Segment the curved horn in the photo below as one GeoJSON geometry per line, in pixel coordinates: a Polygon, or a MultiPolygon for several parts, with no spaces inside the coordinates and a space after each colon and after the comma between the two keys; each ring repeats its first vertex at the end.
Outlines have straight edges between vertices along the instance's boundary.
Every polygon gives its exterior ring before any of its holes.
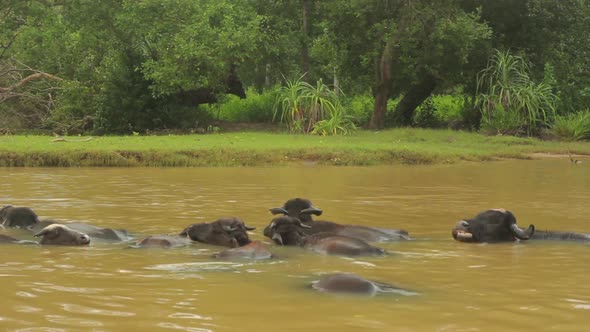
{"type": "Polygon", "coordinates": [[[278,244],[283,245],[284,245],[282,238],[282,236],[280,234],[276,233],[274,233],[271,239],[278,243],[278,244]]]}
{"type": "Polygon", "coordinates": [[[256,229],[255,227],[251,227],[247,226],[244,224],[244,228],[248,231],[252,231],[256,229]]]}
{"type": "Polygon", "coordinates": [[[239,229],[238,227],[234,227],[227,225],[223,225],[222,228],[225,231],[229,232],[233,232],[239,229]]]}
{"type": "Polygon", "coordinates": [[[305,209],[304,209],[300,211],[300,214],[313,214],[317,216],[319,216],[321,215],[323,211],[322,210],[317,208],[313,206],[310,207],[305,209]]]}
{"type": "Polygon", "coordinates": [[[520,229],[515,223],[510,226],[510,229],[515,237],[521,240],[527,240],[531,238],[534,233],[535,229],[534,225],[531,224],[526,230],[520,229]]]}
{"type": "Polygon", "coordinates": [[[288,215],[288,211],[285,209],[281,207],[277,207],[279,208],[272,208],[268,210],[274,215],[279,214],[288,215]]]}
{"type": "Polygon", "coordinates": [[[297,226],[301,227],[302,228],[310,229],[313,227],[311,226],[303,223],[299,220],[297,220],[297,226]]]}

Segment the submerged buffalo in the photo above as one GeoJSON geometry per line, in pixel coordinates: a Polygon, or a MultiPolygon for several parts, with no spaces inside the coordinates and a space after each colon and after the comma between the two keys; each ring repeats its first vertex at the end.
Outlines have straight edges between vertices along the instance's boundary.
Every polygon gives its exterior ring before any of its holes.
{"type": "Polygon", "coordinates": [[[86,234],[76,231],[64,225],[60,224],[52,224],[42,229],[40,232],[39,232],[34,235],[36,237],[42,237],[38,244],[47,245],[68,245],[70,246],[87,245],[90,243],[90,237],[86,234]]]}
{"type": "Polygon", "coordinates": [[[0,210],[0,224],[5,227],[26,228],[30,227],[34,225],[40,221],[37,215],[31,208],[25,207],[18,207],[10,205],[4,205],[0,210]]]}
{"type": "Polygon", "coordinates": [[[272,253],[269,251],[267,245],[259,241],[253,241],[248,244],[241,247],[228,249],[214,255],[214,258],[226,260],[241,259],[260,260],[265,259],[269,259],[273,257],[272,253]]]}
{"type": "Polygon", "coordinates": [[[185,236],[173,235],[155,235],[151,236],[148,236],[138,241],[133,247],[136,248],[172,248],[190,245],[191,240],[185,236]]]}
{"type": "MultiPolygon", "coordinates": [[[[129,236],[127,230],[122,229],[118,229],[104,228],[90,224],[86,223],[78,222],[70,222],[66,223],[62,223],[69,228],[76,231],[81,232],[86,234],[95,240],[112,241],[118,242],[121,241],[129,241],[129,236]]],[[[53,224],[58,224],[58,222],[51,220],[43,220],[27,228],[34,232],[37,232],[46,227],[53,224]]]]}
{"type": "MultiPolygon", "coordinates": [[[[322,232],[327,232],[339,235],[357,238],[367,242],[383,242],[401,240],[406,240],[410,239],[408,232],[400,229],[387,229],[356,225],[345,225],[336,223],[329,221],[314,221],[312,215],[320,216],[323,211],[312,205],[311,201],[301,198],[289,199],[282,207],[275,208],[271,208],[270,211],[273,215],[280,214],[300,219],[306,225],[311,226],[303,230],[305,234],[310,235],[322,232]]],[[[265,234],[268,232],[265,228],[265,234]]]]}
{"type": "Polygon", "coordinates": [[[495,242],[510,242],[518,240],[552,240],[575,241],[590,241],[590,234],[584,234],[564,232],[544,231],[540,231],[536,230],[534,225],[530,225],[525,229],[519,228],[513,213],[504,209],[492,209],[480,213],[473,218],[459,221],[452,230],[452,236],[456,241],[477,243],[486,242],[490,243],[495,242]]]}
{"type": "Polygon", "coordinates": [[[272,220],[270,224],[265,230],[264,235],[268,237],[278,244],[288,246],[299,246],[312,251],[324,254],[333,255],[355,256],[368,255],[382,255],[386,253],[383,249],[372,246],[366,242],[358,238],[330,233],[324,232],[317,233],[310,235],[305,234],[305,230],[311,228],[308,224],[302,223],[299,219],[287,216],[281,216],[272,220]]]}
{"type": "Polygon", "coordinates": [[[194,241],[215,245],[224,246],[232,248],[240,247],[249,244],[250,242],[247,232],[255,229],[256,228],[246,226],[244,222],[238,218],[230,217],[222,218],[210,223],[204,223],[192,224],[186,227],[179,235],[188,237],[194,241]]]}
{"type": "Polygon", "coordinates": [[[324,276],[319,280],[312,282],[311,287],[316,290],[321,292],[339,294],[345,294],[369,296],[374,296],[380,293],[395,293],[408,296],[417,295],[417,293],[399,288],[388,284],[369,280],[355,274],[349,273],[338,273],[324,276]]]}

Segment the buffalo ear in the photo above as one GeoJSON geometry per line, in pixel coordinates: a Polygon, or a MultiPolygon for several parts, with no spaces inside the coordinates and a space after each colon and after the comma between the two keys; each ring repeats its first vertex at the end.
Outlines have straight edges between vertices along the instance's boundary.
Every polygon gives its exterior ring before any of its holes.
{"type": "Polygon", "coordinates": [[[277,207],[279,208],[272,208],[268,210],[274,215],[279,214],[288,215],[289,212],[285,209],[281,207],[277,207]]]}

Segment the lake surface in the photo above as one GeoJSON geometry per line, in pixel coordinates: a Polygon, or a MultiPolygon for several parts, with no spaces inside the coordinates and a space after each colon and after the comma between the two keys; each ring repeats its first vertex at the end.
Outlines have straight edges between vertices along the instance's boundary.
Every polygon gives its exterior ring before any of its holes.
{"type": "Polygon", "coordinates": [[[261,231],[272,218],[267,208],[280,206],[289,198],[306,197],[325,212],[319,219],[374,226],[407,229],[416,240],[380,245],[392,254],[385,257],[355,259],[321,256],[295,248],[271,248],[279,259],[255,262],[220,262],[210,257],[220,248],[198,244],[180,249],[128,249],[126,244],[93,243],[88,247],[43,247],[31,245],[3,245],[0,261],[0,331],[437,331],[590,331],[590,244],[546,242],[477,245],[454,242],[450,230],[458,220],[472,216],[485,209],[502,207],[513,211],[523,227],[533,222],[539,229],[556,229],[590,233],[590,160],[576,166],[560,159],[535,161],[509,161],[436,166],[354,167],[222,168],[152,169],[148,168],[0,169],[0,204],[30,206],[43,218],[88,222],[106,227],[127,228],[139,237],[154,234],[177,233],[190,223],[212,221],[223,216],[237,216],[256,228],[250,238],[265,241],[261,231]],[[381,295],[371,298],[338,296],[316,293],[307,286],[325,273],[350,272],[418,292],[418,296],[381,295]]]}

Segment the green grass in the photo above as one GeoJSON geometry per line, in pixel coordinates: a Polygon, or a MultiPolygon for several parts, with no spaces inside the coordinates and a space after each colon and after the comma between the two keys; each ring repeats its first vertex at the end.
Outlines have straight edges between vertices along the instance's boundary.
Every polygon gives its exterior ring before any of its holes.
{"type": "MultiPolygon", "coordinates": [[[[403,128],[378,132],[361,131],[351,136],[331,136],[327,137],[251,132],[198,135],[144,136],[111,136],[97,137],[87,142],[52,142],[53,138],[46,136],[0,136],[0,166],[196,166],[254,166],[285,165],[305,161],[312,161],[321,164],[336,165],[428,164],[457,162],[462,160],[483,161],[501,158],[530,158],[530,153],[541,152],[566,154],[568,150],[577,154],[590,154],[590,143],[578,143],[548,142],[530,138],[521,138],[506,136],[485,136],[475,133],[446,130],[432,130],[403,128]]],[[[78,137],[68,137],[72,140],[82,139],[78,137]]]]}

